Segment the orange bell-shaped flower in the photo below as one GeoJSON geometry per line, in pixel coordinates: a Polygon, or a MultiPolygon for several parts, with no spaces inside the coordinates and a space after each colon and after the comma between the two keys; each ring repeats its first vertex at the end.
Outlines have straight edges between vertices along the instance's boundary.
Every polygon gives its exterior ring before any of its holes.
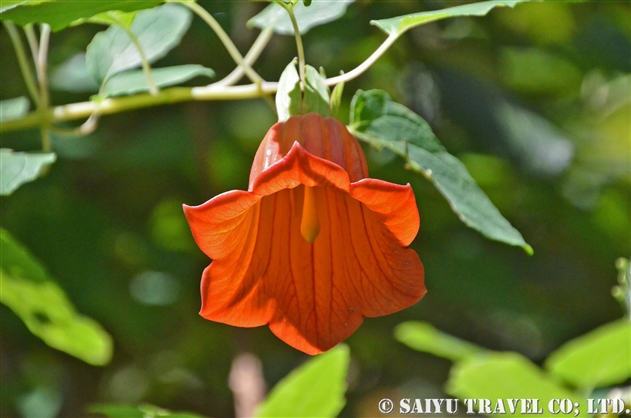
{"type": "Polygon", "coordinates": [[[403,186],[369,178],[364,155],[358,142],[338,120],[310,113],[279,122],[270,129],[258,149],[251,171],[248,191],[232,191],[221,194],[197,207],[184,206],[184,211],[197,244],[204,253],[214,260],[204,271],[201,284],[202,302],[201,315],[206,319],[242,327],[253,327],[268,324],[273,333],[290,345],[309,354],[315,354],[328,350],[352,334],[366,317],[376,317],[396,312],[415,303],[426,293],[423,267],[416,253],[406,248],[417,234],[420,222],[413,191],[409,185],[403,186]]]}

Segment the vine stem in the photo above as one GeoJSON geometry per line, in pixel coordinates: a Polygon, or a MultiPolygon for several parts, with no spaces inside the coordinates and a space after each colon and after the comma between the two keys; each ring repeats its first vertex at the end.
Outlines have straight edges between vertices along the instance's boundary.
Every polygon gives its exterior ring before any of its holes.
{"type": "Polygon", "coordinates": [[[24,26],[24,30],[32,55],[33,63],[37,62],[38,57],[37,56],[37,52],[39,48],[38,42],[33,28],[33,24],[31,23],[24,26]]]}
{"type": "MultiPolygon", "coordinates": [[[[278,82],[263,82],[259,84],[242,85],[236,86],[210,84],[202,87],[175,87],[161,90],[156,96],[142,94],[131,96],[108,98],[98,104],[88,101],[59,106],[49,109],[45,116],[38,112],[33,112],[20,119],[7,121],[0,124],[0,133],[25,129],[36,127],[43,124],[46,119],[58,121],[70,121],[89,117],[98,106],[100,115],[114,114],[130,110],[187,101],[238,100],[260,98],[277,92],[278,82]]],[[[354,69],[339,76],[326,79],[325,83],[330,86],[356,78],[368,69],[394,42],[399,37],[395,34],[388,36],[381,46],[362,63],[354,69]]]]}
{"type": "Polygon", "coordinates": [[[342,82],[347,82],[357,77],[363,73],[375,63],[398,38],[401,34],[391,34],[386,39],[367,59],[354,69],[347,73],[342,74],[342,75],[326,79],[325,82],[328,86],[332,86],[342,82]]]}
{"type": "Polygon", "coordinates": [[[298,25],[297,20],[293,11],[293,4],[286,4],[283,2],[279,2],[285,9],[288,12],[294,31],[298,57],[299,75],[302,86],[302,89],[304,89],[306,85],[305,65],[306,66],[304,49],[302,40],[298,25]]]}
{"type": "Polygon", "coordinates": [[[37,107],[39,104],[39,94],[37,90],[35,79],[26,55],[24,45],[17,29],[14,23],[10,21],[4,21],[2,22],[5,27],[13,45],[21,72],[28,91],[32,99],[37,107]]]}
{"type": "MultiPolygon", "coordinates": [[[[243,60],[247,67],[251,67],[258,58],[270,40],[274,32],[273,27],[270,26],[264,29],[259,35],[244,58],[243,60]]],[[[238,65],[232,72],[222,79],[212,84],[214,86],[228,86],[236,84],[241,79],[245,73],[244,66],[238,65]]]]}
{"type": "MultiPolygon", "coordinates": [[[[151,67],[140,42],[136,36],[127,25],[126,25],[113,13],[109,13],[109,16],[116,22],[118,27],[120,28],[127,34],[139,53],[141,60],[141,65],[146,78],[150,94],[154,96],[158,94],[158,89],[154,83],[151,73],[151,67]]],[[[103,82],[102,87],[107,83],[103,82]]]]}
{"type": "Polygon", "coordinates": [[[217,35],[237,65],[242,68],[245,73],[252,82],[257,85],[261,84],[265,81],[245,62],[243,57],[228,35],[214,18],[214,17],[198,4],[194,2],[181,2],[181,4],[190,9],[206,22],[217,35]]]}
{"type": "MultiPolygon", "coordinates": [[[[38,111],[43,114],[46,114],[49,106],[49,96],[47,71],[48,51],[51,29],[48,24],[42,24],[40,28],[40,36],[39,49],[37,52],[36,69],[39,85],[39,102],[38,111]]],[[[45,122],[40,129],[42,140],[42,147],[43,151],[48,152],[51,150],[50,135],[49,128],[52,120],[46,117],[45,122]]]]}

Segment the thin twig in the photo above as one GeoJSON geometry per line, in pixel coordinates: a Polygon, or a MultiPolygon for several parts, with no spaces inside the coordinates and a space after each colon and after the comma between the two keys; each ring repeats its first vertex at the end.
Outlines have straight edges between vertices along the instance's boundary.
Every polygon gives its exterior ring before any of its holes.
{"type": "Polygon", "coordinates": [[[294,30],[296,44],[298,56],[299,75],[302,86],[302,89],[304,89],[306,85],[305,65],[306,66],[304,49],[300,32],[298,24],[295,15],[293,11],[293,5],[289,5],[282,2],[278,3],[282,5],[288,13],[294,30]]]}
{"type": "Polygon", "coordinates": [[[15,25],[10,21],[2,21],[8,33],[15,50],[18,63],[25,83],[28,91],[35,105],[38,106],[39,102],[39,96],[36,85],[36,81],[27,58],[23,42],[15,25]]]}
{"type": "MultiPolygon", "coordinates": [[[[142,68],[146,78],[150,94],[154,96],[158,94],[158,89],[154,83],[151,72],[151,67],[145,54],[141,44],[136,36],[127,25],[120,21],[114,13],[109,13],[110,17],[117,23],[117,26],[121,28],[130,38],[132,42],[136,48],[140,56],[142,68]]],[[[105,85],[105,82],[102,84],[105,85]]]]}
{"type": "MultiPolygon", "coordinates": [[[[274,32],[273,27],[270,26],[263,30],[259,35],[244,58],[243,60],[246,65],[251,67],[258,58],[271,38],[274,32]]],[[[212,84],[214,86],[228,86],[236,84],[241,79],[245,73],[244,67],[239,65],[232,72],[222,79],[212,84]]]]}
{"type": "Polygon", "coordinates": [[[32,54],[33,62],[37,62],[39,48],[37,38],[33,28],[33,23],[24,26],[25,34],[32,54]]]}
{"type": "Polygon", "coordinates": [[[342,75],[326,79],[325,82],[328,86],[332,86],[342,82],[347,82],[359,76],[374,64],[393,43],[398,39],[399,35],[397,34],[391,34],[386,39],[375,52],[368,57],[365,61],[354,69],[347,73],[342,74],[342,75]]]}
{"type": "MultiPolygon", "coordinates": [[[[35,63],[39,87],[39,99],[38,111],[43,114],[46,114],[49,106],[49,96],[47,71],[48,51],[51,29],[48,24],[42,24],[40,30],[40,36],[39,49],[37,53],[37,59],[35,63]]],[[[42,125],[40,130],[42,139],[42,147],[43,151],[50,151],[51,149],[49,126],[50,126],[50,119],[46,119],[42,125]]]]}
{"type": "MultiPolygon", "coordinates": [[[[184,87],[176,87],[160,90],[159,95],[140,94],[132,96],[109,98],[98,104],[90,101],[70,104],[49,109],[46,116],[36,112],[31,113],[20,119],[8,121],[0,124],[0,133],[31,128],[41,125],[45,120],[44,116],[56,121],[70,121],[89,117],[95,110],[98,105],[100,115],[108,115],[136,109],[187,101],[241,100],[259,98],[276,93],[278,82],[263,82],[259,84],[254,84],[234,86],[225,86],[212,84],[207,86],[190,88],[184,87]]],[[[375,52],[356,68],[347,73],[324,80],[326,84],[330,86],[356,78],[368,69],[394,42],[399,37],[391,34],[375,52]]]]}
{"type": "Polygon", "coordinates": [[[182,4],[190,9],[206,22],[217,35],[235,62],[241,67],[242,67],[248,77],[255,85],[263,83],[265,81],[248,65],[247,65],[242,56],[228,35],[214,18],[214,17],[198,4],[194,2],[183,2],[182,4]]]}

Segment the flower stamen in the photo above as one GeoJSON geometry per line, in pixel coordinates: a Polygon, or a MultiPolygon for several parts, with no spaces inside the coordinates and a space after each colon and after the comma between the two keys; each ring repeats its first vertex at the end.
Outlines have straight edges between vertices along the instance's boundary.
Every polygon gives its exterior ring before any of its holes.
{"type": "Polygon", "coordinates": [[[304,186],[304,196],[302,216],[300,230],[303,237],[308,243],[313,243],[319,234],[320,232],[320,223],[317,215],[316,192],[314,187],[304,186]]]}

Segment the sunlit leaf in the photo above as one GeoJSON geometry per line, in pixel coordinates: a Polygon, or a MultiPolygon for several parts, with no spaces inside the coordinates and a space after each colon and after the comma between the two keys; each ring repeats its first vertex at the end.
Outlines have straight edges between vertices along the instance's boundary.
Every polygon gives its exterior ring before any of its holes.
{"type": "Polygon", "coordinates": [[[294,61],[292,61],[281,74],[275,99],[277,112],[279,121],[286,121],[290,116],[302,113],[301,110],[301,93],[300,88],[299,75],[294,61]]]}
{"type": "Polygon", "coordinates": [[[578,387],[589,389],[607,386],[623,382],[631,377],[631,322],[625,318],[602,326],[567,343],[550,355],[546,362],[546,368],[551,373],[578,387]]]}
{"type": "Polygon", "coordinates": [[[35,180],[45,167],[53,163],[56,159],[55,153],[34,153],[14,152],[8,149],[0,149],[0,195],[8,195],[12,193],[23,184],[35,180]]]}
{"type": "Polygon", "coordinates": [[[259,407],[255,415],[259,417],[336,417],[345,405],[344,395],[346,388],[346,379],[350,357],[348,346],[339,345],[329,351],[312,359],[292,372],[275,386],[266,399],[259,407]]]}
{"type": "MultiPolygon", "coordinates": [[[[301,35],[313,27],[327,23],[336,20],[344,15],[348,6],[354,0],[338,0],[334,1],[326,0],[313,0],[307,8],[302,2],[298,2],[293,9],[301,35]]],[[[262,29],[273,26],[276,33],[287,35],[294,35],[294,30],[287,11],[280,5],[273,3],[248,21],[247,27],[256,27],[262,29]]]]}
{"type": "Polygon", "coordinates": [[[428,353],[454,361],[457,361],[484,352],[483,348],[450,335],[442,332],[438,330],[428,323],[417,321],[410,321],[398,325],[395,330],[395,338],[402,343],[415,350],[428,353]]]}
{"type": "Polygon", "coordinates": [[[28,113],[29,107],[29,102],[28,97],[22,96],[16,98],[0,101],[0,122],[5,122],[11,120],[18,119],[22,117],[28,113]]]}
{"type": "Polygon", "coordinates": [[[200,415],[186,412],[174,412],[149,404],[132,405],[120,404],[94,404],[87,408],[87,412],[102,414],[109,418],[156,418],[160,417],[179,418],[204,418],[200,415]]]}
{"type": "MultiPolygon", "coordinates": [[[[584,400],[577,395],[559,385],[534,364],[524,357],[516,353],[493,353],[489,352],[461,360],[452,367],[446,388],[446,392],[461,399],[473,400],[488,399],[492,400],[491,409],[498,408],[497,404],[501,403],[504,410],[496,410],[490,413],[500,413],[512,416],[545,416],[549,413],[549,404],[552,399],[570,399],[573,407],[585,404],[584,400]],[[527,400],[537,400],[537,405],[528,405],[527,400]],[[528,411],[522,411],[525,406],[528,411]]],[[[480,403],[476,403],[474,410],[479,410],[480,403]]]]}
{"type": "Polygon", "coordinates": [[[3,0],[0,6],[0,13],[2,13],[14,8],[18,6],[23,3],[24,3],[28,2],[25,0],[3,0]]]}
{"type": "Polygon", "coordinates": [[[329,89],[324,81],[324,77],[321,76],[316,69],[311,66],[307,65],[305,70],[306,74],[305,100],[306,112],[314,112],[326,117],[330,115],[330,104],[329,89]]]}
{"type": "Polygon", "coordinates": [[[0,301],[14,311],[22,320],[30,331],[52,347],[65,352],[93,365],[105,365],[111,360],[113,346],[111,337],[97,322],[78,313],[61,288],[51,280],[37,260],[5,230],[0,228],[0,241],[2,257],[0,257],[0,301]]]}
{"type": "Polygon", "coordinates": [[[79,19],[86,19],[104,12],[115,10],[129,12],[153,7],[164,2],[155,0],[122,0],[110,1],[106,0],[96,1],[68,1],[46,0],[28,0],[19,2],[13,1],[3,1],[0,10],[0,20],[10,20],[20,25],[25,25],[31,23],[48,23],[54,32],[60,30],[79,19]]]}
{"type": "Polygon", "coordinates": [[[463,16],[484,16],[495,7],[504,6],[514,7],[516,4],[530,0],[504,0],[500,1],[487,1],[467,4],[438,10],[416,13],[386,19],[374,20],[370,23],[375,25],[389,35],[400,35],[406,31],[417,26],[434,21],[452,17],[463,16]]]}
{"type": "Polygon", "coordinates": [[[137,11],[128,12],[124,12],[117,10],[111,10],[83,19],[79,19],[71,23],[71,27],[85,23],[90,23],[106,25],[108,26],[113,25],[122,25],[127,27],[131,26],[132,23],[136,15],[137,11]]]}
{"type": "Polygon", "coordinates": [[[477,230],[488,238],[509,244],[522,247],[531,255],[532,249],[523,239],[520,233],[507,221],[470,176],[464,165],[455,157],[448,153],[433,133],[427,122],[406,107],[391,100],[388,94],[379,90],[363,91],[359,90],[352,101],[349,130],[358,138],[379,149],[386,147],[405,159],[410,169],[424,175],[439,191],[445,197],[456,214],[468,226],[477,230]]]}
{"type": "MultiPolygon", "coordinates": [[[[130,27],[131,32],[135,35],[147,59],[151,63],[164,56],[173,48],[178,45],[190,25],[192,14],[190,10],[176,4],[168,4],[148,10],[139,11],[130,27]]],[[[141,66],[142,61],[140,53],[130,37],[124,30],[116,26],[112,26],[106,30],[97,34],[87,48],[86,59],[86,67],[96,80],[101,81],[106,80],[115,74],[141,66]]]]}
{"type": "MultiPolygon", "coordinates": [[[[196,64],[191,64],[155,69],[151,70],[152,79],[155,86],[160,88],[167,87],[183,83],[197,76],[204,76],[212,78],[215,74],[213,70],[196,64]]],[[[147,78],[142,70],[134,70],[116,74],[107,81],[102,89],[101,96],[108,97],[112,96],[129,95],[137,93],[149,91],[149,87],[147,82],[147,78]]]]}

